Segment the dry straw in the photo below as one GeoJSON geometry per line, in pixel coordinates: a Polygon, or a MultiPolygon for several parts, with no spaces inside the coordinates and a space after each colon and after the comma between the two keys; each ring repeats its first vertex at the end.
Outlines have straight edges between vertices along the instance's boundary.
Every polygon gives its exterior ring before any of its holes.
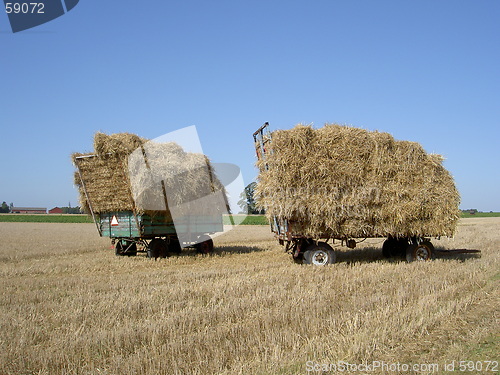
{"type": "MultiPolygon", "coordinates": [[[[169,216],[168,206],[179,205],[199,199],[216,192],[222,192],[223,200],[227,203],[224,187],[217,177],[208,158],[201,154],[185,152],[182,147],[173,142],[163,143],[150,142],[134,134],[122,133],[108,135],[96,132],[94,139],[94,153],[86,154],[74,153],[72,158],[78,169],[75,173],[75,185],[79,188],[81,206],[90,213],[89,201],[94,213],[100,213],[118,211],[130,211],[153,214],[160,212],[169,216]]],[[[214,209],[222,213],[227,207],[220,207],[193,205],[202,211],[197,214],[214,214],[214,209]]]]}
{"type": "Polygon", "coordinates": [[[256,195],[259,206],[265,209],[268,217],[278,216],[294,223],[293,230],[298,234],[314,237],[352,238],[398,236],[453,236],[459,215],[458,207],[460,198],[452,177],[442,164],[443,158],[439,155],[426,153],[419,143],[395,140],[389,133],[372,132],[358,128],[329,124],[316,130],[309,126],[299,125],[290,130],[279,130],[272,133],[272,140],[265,160],[258,161],[257,165],[260,170],[256,195]]]}

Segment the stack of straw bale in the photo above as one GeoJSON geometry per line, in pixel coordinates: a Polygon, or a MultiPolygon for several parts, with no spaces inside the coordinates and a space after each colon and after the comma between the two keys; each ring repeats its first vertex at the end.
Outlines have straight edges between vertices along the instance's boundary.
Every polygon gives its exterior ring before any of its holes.
{"type": "Polygon", "coordinates": [[[256,196],[259,207],[265,209],[269,218],[276,216],[281,219],[287,219],[293,223],[293,232],[313,238],[328,237],[338,238],[436,236],[453,236],[459,216],[458,206],[460,198],[451,175],[442,165],[443,157],[435,154],[427,154],[419,143],[395,140],[389,133],[373,132],[353,127],[328,124],[316,130],[309,126],[299,125],[290,130],[279,130],[272,133],[272,139],[265,158],[258,161],[259,174],[256,196]]]}
{"type": "MultiPolygon", "coordinates": [[[[225,188],[215,174],[208,158],[203,154],[185,152],[178,144],[172,142],[164,143],[150,142],[134,134],[122,133],[108,135],[96,132],[94,139],[94,153],[85,154],[77,153],[72,154],[73,161],[78,167],[74,180],[80,194],[80,205],[86,212],[90,212],[89,199],[94,213],[101,213],[119,211],[131,211],[150,214],[160,213],[169,217],[169,206],[178,205],[198,199],[215,192],[222,192],[226,204],[225,188]],[[162,188],[168,193],[166,206],[162,188]],[[164,187],[159,183],[163,180],[164,187]]],[[[214,206],[201,208],[212,211],[205,214],[213,214],[214,206]]],[[[223,212],[228,207],[214,207],[223,212]]]]}

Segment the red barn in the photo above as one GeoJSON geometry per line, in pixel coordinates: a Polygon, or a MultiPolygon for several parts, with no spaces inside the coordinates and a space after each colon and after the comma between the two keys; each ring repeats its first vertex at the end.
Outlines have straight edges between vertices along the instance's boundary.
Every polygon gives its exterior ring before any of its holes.
{"type": "Polygon", "coordinates": [[[63,212],[63,210],[62,209],[58,207],[55,207],[47,212],[50,214],[62,214],[63,212]]]}

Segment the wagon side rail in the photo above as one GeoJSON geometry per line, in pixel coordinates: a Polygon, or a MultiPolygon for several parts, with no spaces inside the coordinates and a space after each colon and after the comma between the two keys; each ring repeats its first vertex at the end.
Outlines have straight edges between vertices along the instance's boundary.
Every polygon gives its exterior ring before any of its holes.
{"type": "MultiPolygon", "coordinates": [[[[271,141],[272,137],[269,128],[269,123],[265,122],[258,130],[254,132],[253,136],[257,159],[261,161],[261,159],[265,161],[267,153],[270,152],[268,145],[271,141]]],[[[266,162],[265,167],[267,171],[268,167],[266,162]]]]}
{"type": "Polygon", "coordinates": [[[79,160],[90,157],[95,157],[95,155],[82,155],[84,156],[79,156],[75,157],[74,163],[76,167],[80,180],[89,208],[92,217],[97,229],[100,236],[102,236],[102,232],[97,220],[96,221],[96,216],[93,209],[91,200],[88,193],[78,162],[78,160],[79,160]]]}
{"type": "MultiPolygon", "coordinates": [[[[269,166],[266,160],[267,154],[272,152],[270,145],[272,141],[272,134],[269,128],[269,122],[265,122],[262,126],[253,133],[254,143],[256,154],[257,159],[265,162],[264,166],[266,170],[269,170],[269,166]]],[[[278,235],[282,236],[281,229],[278,223],[278,217],[274,216],[270,223],[271,231],[276,233],[276,229],[278,234],[278,235]]],[[[284,224],[287,226],[287,223],[284,224]]]]}

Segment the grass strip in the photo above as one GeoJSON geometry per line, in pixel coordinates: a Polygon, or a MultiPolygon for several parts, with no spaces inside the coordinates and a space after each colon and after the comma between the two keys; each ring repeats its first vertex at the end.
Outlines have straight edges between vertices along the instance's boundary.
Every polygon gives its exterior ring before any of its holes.
{"type": "Polygon", "coordinates": [[[467,218],[486,217],[500,217],[500,212],[478,212],[474,214],[470,214],[469,212],[462,212],[461,217],[463,218],[467,218]]]}
{"type": "MultiPolygon", "coordinates": [[[[23,222],[56,223],[93,223],[92,218],[86,215],[58,215],[50,214],[52,215],[34,214],[5,214],[0,216],[0,222],[23,222]]],[[[247,216],[241,221],[242,217],[235,216],[234,223],[242,225],[268,225],[267,219],[262,215],[257,215],[255,216],[247,216]]],[[[231,220],[229,216],[224,216],[223,220],[225,225],[231,224],[231,220]]]]}
{"type": "Polygon", "coordinates": [[[6,214],[4,215],[0,215],[0,222],[18,222],[51,223],[93,223],[92,218],[86,215],[58,215],[50,214],[52,215],[34,214],[6,214]]]}
{"type": "MultiPolygon", "coordinates": [[[[58,215],[50,214],[52,215],[34,214],[2,214],[0,217],[0,222],[31,222],[54,223],[92,223],[91,217],[84,215],[58,215]]],[[[245,219],[241,222],[237,215],[235,218],[235,223],[239,223],[241,225],[268,225],[269,223],[267,219],[264,215],[253,215],[243,218],[245,219]]],[[[472,215],[466,212],[462,212],[462,218],[500,217],[500,212],[480,212],[472,215]]],[[[224,216],[224,224],[227,225],[231,224],[230,217],[228,216],[224,216]]]]}

